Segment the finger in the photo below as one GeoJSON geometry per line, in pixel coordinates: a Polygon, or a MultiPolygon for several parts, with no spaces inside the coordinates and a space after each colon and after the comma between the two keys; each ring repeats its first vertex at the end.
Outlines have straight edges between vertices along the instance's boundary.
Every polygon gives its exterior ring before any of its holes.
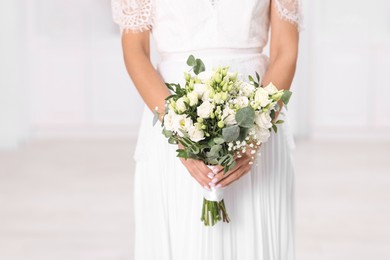
{"type": "Polygon", "coordinates": [[[241,178],[244,175],[251,169],[250,165],[245,165],[236,170],[236,171],[225,178],[220,182],[217,185],[218,188],[222,188],[227,186],[241,178]]]}
{"type": "Polygon", "coordinates": [[[208,184],[210,179],[202,174],[196,166],[197,165],[193,162],[196,160],[187,159],[189,160],[182,160],[183,163],[192,177],[203,187],[206,189],[210,189],[210,187],[208,184]]]}
{"type": "Polygon", "coordinates": [[[215,186],[219,182],[231,174],[241,166],[241,163],[242,159],[238,159],[236,160],[236,164],[233,168],[226,172],[223,170],[222,170],[217,174],[215,176],[212,180],[210,186],[215,186]]]}
{"type": "Polygon", "coordinates": [[[215,184],[222,180],[222,179],[227,177],[227,176],[233,172],[233,169],[234,169],[238,166],[237,165],[231,170],[230,170],[226,172],[222,171],[224,170],[221,171],[217,174],[215,176],[212,181],[215,184]]]}
{"type": "Polygon", "coordinates": [[[203,161],[198,160],[194,160],[194,162],[200,171],[206,176],[210,179],[212,179],[214,177],[215,173],[213,168],[214,168],[213,166],[209,168],[203,161]]]}
{"type": "Polygon", "coordinates": [[[210,178],[205,175],[202,171],[200,171],[196,164],[197,163],[192,162],[191,169],[191,175],[198,181],[201,186],[207,189],[210,189],[210,187],[208,184],[210,180],[210,178]]]}
{"type": "Polygon", "coordinates": [[[215,175],[222,171],[224,168],[222,165],[216,165],[212,166],[212,171],[214,174],[215,175]]]}
{"type": "Polygon", "coordinates": [[[214,183],[218,184],[224,179],[226,178],[237,171],[238,170],[243,166],[248,165],[251,159],[246,156],[243,157],[238,159],[236,159],[236,164],[234,168],[225,173],[223,171],[216,175],[215,178],[215,179],[219,179],[214,183]]]}

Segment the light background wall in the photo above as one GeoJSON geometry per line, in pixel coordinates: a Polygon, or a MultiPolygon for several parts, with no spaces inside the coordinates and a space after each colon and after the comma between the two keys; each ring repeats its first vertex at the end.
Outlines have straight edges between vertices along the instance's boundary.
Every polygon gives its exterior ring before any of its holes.
{"type": "MultiPolygon", "coordinates": [[[[15,147],[33,138],[60,137],[107,137],[130,136],[136,134],[142,109],[142,102],[127,75],[123,63],[118,30],[111,20],[110,1],[81,0],[77,1],[45,0],[18,0],[0,2],[0,12],[2,39],[0,43],[0,147],[7,148],[15,147]]],[[[388,78],[390,71],[390,2],[386,0],[364,1],[304,0],[305,28],[301,35],[300,55],[296,77],[293,85],[294,97],[290,106],[291,123],[296,136],[323,139],[390,139],[390,86],[388,78]]],[[[153,47],[153,58],[158,57],[153,47]]]]}

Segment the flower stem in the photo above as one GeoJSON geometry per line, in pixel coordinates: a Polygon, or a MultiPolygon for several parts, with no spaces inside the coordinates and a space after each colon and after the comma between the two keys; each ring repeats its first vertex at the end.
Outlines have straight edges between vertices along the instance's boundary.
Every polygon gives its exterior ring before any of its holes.
{"type": "Polygon", "coordinates": [[[204,198],[203,203],[201,220],[204,224],[206,226],[213,226],[218,222],[222,220],[224,222],[229,223],[230,221],[226,209],[225,204],[223,198],[220,202],[214,201],[210,201],[204,198]]]}

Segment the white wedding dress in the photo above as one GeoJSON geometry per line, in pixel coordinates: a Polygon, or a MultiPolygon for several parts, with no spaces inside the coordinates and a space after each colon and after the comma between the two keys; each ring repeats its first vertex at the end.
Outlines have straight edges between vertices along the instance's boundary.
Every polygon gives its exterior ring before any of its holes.
{"type": "MultiPolygon", "coordinates": [[[[176,156],[176,146],[169,144],[162,134],[160,125],[152,126],[153,113],[145,106],[135,153],[136,164],[134,193],[135,197],[135,260],[294,260],[293,204],[294,198],[294,174],[291,153],[294,143],[287,122],[279,127],[278,135],[273,133],[268,141],[261,146],[260,153],[251,171],[226,189],[224,193],[225,203],[231,220],[229,224],[221,222],[212,227],[205,227],[200,220],[203,198],[203,189],[190,175],[176,156]]],[[[185,61],[190,53],[204,61],[207,69],[220,65],[229,65],[232,71],[240,71],[244,77],[257,71],[261,76],[267,71],[268,57],[261,52],[268,40],[270,8],[272,4],[277,9],[280,17],[300,27],[301,19],[299,0],[119,0],[112,0],[113,20],[120,25],[122,33],[151,30],[153,36],[162,59],[157,68],[164,81],[172,83],[184,82],[183,71],[189,71],[185,61]]],[[[280,117],[287,117],[284,109],[280,117]]],[[[153,93],[153,85],[149,89],[153,93]]]]}

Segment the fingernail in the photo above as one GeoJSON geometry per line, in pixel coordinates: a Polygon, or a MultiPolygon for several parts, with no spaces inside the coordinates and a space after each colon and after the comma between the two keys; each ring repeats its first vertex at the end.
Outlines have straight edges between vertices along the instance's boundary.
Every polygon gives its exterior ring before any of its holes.
{"type": "Polygon", "coordinates": [[[210,191],[210,188],[206,185],[202,186],[207,190],[210,191]]]}
{"type": "Polygon", "coordinates": [[[215,166],[212,170],[214,174],[218,173],[219,171],[220,170],[216,167],[215,166]]]}
{"type": "Polygon", "coordinates": [[[219,184],[215,187],[217,188],[221,188],[222,186],[223,185],[219,184]]]}
{"type": "Polygon", "coordinates": [[[215,173],[210,172],[207,176],[211,179],[213,179],[215,175],[213,174],[215,173]]]}
{"type": "Polygon", "coordinates": [[[218,178],[214,178],[214,180],[213,178],[211,182],[215,184],[216,183],[218,182],[218,178]]]}
{"type": "Polygon", "coordinates": [[[211,182],[208,184],[212,187],[216,186],[215,185],[215,183],[211,182]]]}

